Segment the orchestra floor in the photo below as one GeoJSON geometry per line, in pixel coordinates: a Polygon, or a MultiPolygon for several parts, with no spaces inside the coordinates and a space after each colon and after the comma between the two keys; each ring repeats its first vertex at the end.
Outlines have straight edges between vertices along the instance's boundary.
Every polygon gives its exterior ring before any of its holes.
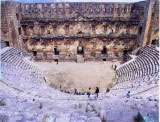
{"type": "Polygon", "coordinates": [[[109,61],[105,61],[107,62],[87,62],[83,63],[69,62],[60,62],[57,64],[54,62],[35,62],[44,72],[46,77],[45,78],[47,82],[48,83],[52,86],[55,87],[60,88],[60,87],[66,90],[74,90],[75,88],[81,91],[86,91],[90,86],[92,90],[93,89],[98,86],[101,90],[104,89],[108,88],[112,84],[114,76],[115,76],[114,69],[113,71],[112,65],[118,64],[118,61],[113,62],[109,61]]]}

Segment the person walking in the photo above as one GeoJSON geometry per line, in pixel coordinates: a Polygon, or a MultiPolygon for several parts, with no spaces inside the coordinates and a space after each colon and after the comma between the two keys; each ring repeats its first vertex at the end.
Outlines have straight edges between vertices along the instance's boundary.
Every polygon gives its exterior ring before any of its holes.
{"type": "Polygon", "coordinates": [[[76,88],[74,90],[74,95],[78,95],[78,92],[76,88]]]}
{"type": "Polygon", "coordinates": [[[98,98],[99,90],[99,88],[97,86],[95,92],[97,98],[98,98]]]}
{"type": "Polygon", "coordinates": [[[91,90],[91,89],[90,87],[87,93],[88,97],[89,98],[90,98],[91,90]]]}

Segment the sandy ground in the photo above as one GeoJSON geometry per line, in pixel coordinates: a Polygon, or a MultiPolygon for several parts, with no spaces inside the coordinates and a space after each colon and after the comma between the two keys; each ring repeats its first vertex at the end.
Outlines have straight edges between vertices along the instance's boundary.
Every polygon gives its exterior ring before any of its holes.
{"type": "Polygon", "coordinates": [[[58,66],[55,62],[36,62],[39,66],[44,72],[45,73],[47,82],[54,87],[58,87],[59,88],[60,86],[60,84],[63,89],[71,89],[69,90],[76,88],[79,90],[84,91],[90,87],[94,89],[97,86],[101,88],[102,89],[100,90],[105,89],[111,85],[113,81],[114,75],[114,71],[112,68],[112,64],[116,64],[118,62],[112,62],[106,61],[108,62],[87,62],[83,63],[67,62],[59,62],[58,66]]]}

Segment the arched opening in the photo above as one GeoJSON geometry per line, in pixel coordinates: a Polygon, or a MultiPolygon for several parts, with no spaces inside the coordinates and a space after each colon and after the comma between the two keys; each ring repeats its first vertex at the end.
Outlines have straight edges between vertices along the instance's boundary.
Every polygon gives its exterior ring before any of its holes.
{"type": "Polygon", "coordinates": [[[153,39],[151,44],[157,46],[159,46],[159,40],[158,39],[154,39],[154,41],[153,39]]]}
{"type": "Polygon", "coordinates": [[[47,34],[51,34],[50,30],[47,30],[47,34]]]}
{"type": "Polygon", "coordinates": [[[103,48],[101,52],[101,54],[106,54],[107,56],[107,50],[106,46],[103,46],[103,48]]]}
{"type": "Polygon", "coordinates": [[[102,59],[104,61],[106,61],[107,56],[108,52],[107,54],[107,50],[106,46],[103,46],[103,48],[101,52],[102,56],[103,56],[102,59]]]}
{"type": "Polygon", "coordinates": [[[77,34],[80,35],[84,33],[82,31],[78,31],[77,34]]]}
{"type": "Polygon", "coordinates": [[[6,46],[9,47],[10,46],[9,41],[6,41],[6,46]]]}
{"type": "Polygon", "coordinates": [[[142,27],[139,27],[139,34],[143,33],[142,32],[142,27]]]}
{"type": "Polygon", "coordinates": [[[78,46],[77,49],[77,54],[83,55],[84,54],[84,50],[83,46],[78,46]]]}
{"type": "Polygon", "coordinates": [[[21,27],[18,28],[19,35],[21,35],[21,27]]]}
{"type": "Polygon", "coordinates": [[[37,51],[32,51],[33,56],[36,57],[37,55],[37,51]]]}
{"type": "Polygon", "coordinates": [[[28,43],[27,42],[27,39],[23,39],[24,44],[28,43]]]}
{"type": "Polygon", "coordinates": [[[59,55],[59,51],[57,47],[54,47],[54,55],[59,55]]]}

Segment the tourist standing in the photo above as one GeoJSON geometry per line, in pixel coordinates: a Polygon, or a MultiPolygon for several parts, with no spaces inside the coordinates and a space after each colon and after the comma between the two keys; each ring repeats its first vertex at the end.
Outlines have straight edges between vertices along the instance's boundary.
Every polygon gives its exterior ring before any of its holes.
{"type": "Polygon", "coordinates": [[[91,93],[91,89],[90,87],[87,93],[88,97],[89,98],[91,93]]]}
{"type": "Polygon", "coordinates": [[[99,90],[99,88],[97,86],[95,92],[97,98],[98,98],[99,90]]]}

